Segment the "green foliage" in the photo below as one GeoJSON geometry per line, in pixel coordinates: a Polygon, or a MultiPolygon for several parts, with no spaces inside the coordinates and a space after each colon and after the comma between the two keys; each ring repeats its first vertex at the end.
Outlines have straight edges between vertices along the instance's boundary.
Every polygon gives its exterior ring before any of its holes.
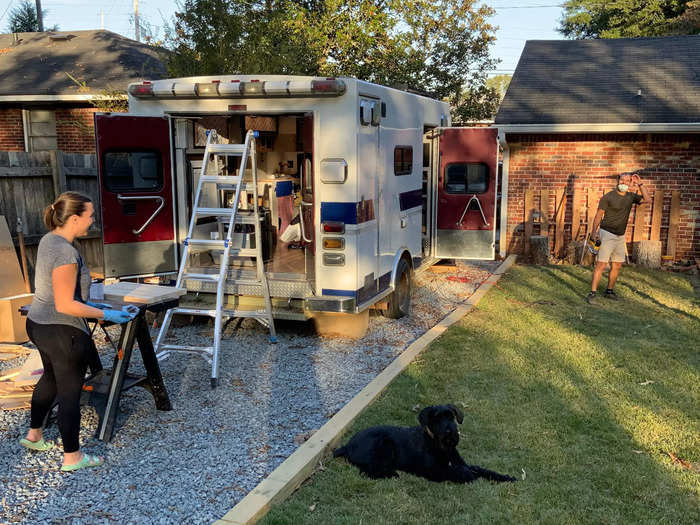
{"type": "Polygon", "coordinates": [[[8,30],[13,33],[26,32],[37,32],[39,27],[38,24],[38,20],[35,6],[27,0],[23,0],[17,7],[11,9],[8,30]]]}
{"type": "Polygon", "coordinates": [[[662,36],[680,34],[700,34],[700,2],[692,0],[569,0],[564,5],[564,13],[558,30],[567,37],[577,39],[600,38],[626,38],[662,36]]]}
{"type": "Polygon", "coordinates": [[[492,90],[485,87],[487,71],[495,67],[496,61],[488,55],[496,29],[486,21],[494,11],[473,0],[230,0],[185,0],[166,39],[166,46],[174,52],[167,63],[172,76],[187,76],[213,74],[287,74],[354,77],[390,86],[402,86],[428,93],[437,98],[450,100],[454,108],[453,118],[484,118],[484,111],[492,116],[498,103],[492,90]]]}

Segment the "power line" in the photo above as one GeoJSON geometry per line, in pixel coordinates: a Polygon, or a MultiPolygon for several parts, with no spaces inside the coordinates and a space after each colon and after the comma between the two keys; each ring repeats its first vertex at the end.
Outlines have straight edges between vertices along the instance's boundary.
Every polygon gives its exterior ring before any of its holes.
{"type": "Polygon", "coordinates": [[[10,1],[7,6],[5,10],[2,15],[1,17],[0,15],[0,20],[2,20],[11,6],[14,0],[10,0],[10,1]]]}

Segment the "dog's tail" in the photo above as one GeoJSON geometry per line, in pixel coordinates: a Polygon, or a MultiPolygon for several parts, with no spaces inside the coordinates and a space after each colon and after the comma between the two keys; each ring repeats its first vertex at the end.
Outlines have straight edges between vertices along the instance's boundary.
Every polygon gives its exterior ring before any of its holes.
{"type": "Polygon", "coordinates": [[[338,448],[333,451],[333,456],[334,458],[339,457],[344,457],[347,451],[345,446],[338,448]]]}

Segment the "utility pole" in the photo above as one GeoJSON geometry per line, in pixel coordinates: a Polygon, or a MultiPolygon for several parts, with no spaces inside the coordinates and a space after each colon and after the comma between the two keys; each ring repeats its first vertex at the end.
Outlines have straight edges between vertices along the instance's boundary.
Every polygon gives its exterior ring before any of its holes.
{"type": "Polygon", "coordinates": [[[134,17],[135,29],[135,39],[136,41],[140,41],[139,21],[138,8],[138,0],[133,0],[134,17]]]}
{"type": "Polygon", "coordinates": [[[43,32],[44,30],[43,23],[43,19],[41,5],[41,1],[39,0],[35,0],[37,18],[38,24],[38,28],[39,32],[43,32]]]}

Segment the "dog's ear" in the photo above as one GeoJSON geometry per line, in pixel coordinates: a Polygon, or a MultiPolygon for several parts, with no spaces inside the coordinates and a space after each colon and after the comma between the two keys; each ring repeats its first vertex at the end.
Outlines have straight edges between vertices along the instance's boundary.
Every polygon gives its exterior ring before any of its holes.
{"type": "Polygon", "coordinates": [[[419,423],[423,427],[428,427],[434,412],[434,406],[430,406],[425,408],[419,413],[418,418],[419,423]]]}
{"type": "Polygon", "coordinates": [[[454,416],[459,424],[463,424],[463,415],[460,409],[455,406],[456,405],[448,404],[447,407],[448,408],[453,412],[454,416]]]}

